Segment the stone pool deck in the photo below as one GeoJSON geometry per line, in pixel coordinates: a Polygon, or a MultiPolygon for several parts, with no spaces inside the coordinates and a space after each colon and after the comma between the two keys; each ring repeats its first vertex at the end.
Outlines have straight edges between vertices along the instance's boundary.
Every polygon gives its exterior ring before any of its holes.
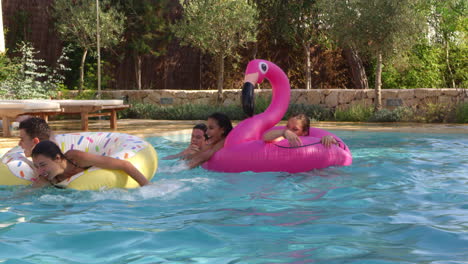
{"type": "MultiPolygon", "coordinates": [[[[390,132],[441,133],[453,133],[468,134],[468,124],[432,124],[410,123],[369,123],[347,122],[319,122],[311,124],[312,126],[329,130],[379,131],[390,132]]],[[[126,133],[142,137],[159,136],[182,133],[190,133],[192,127],[197,123],[204,122],[203,120],[187,120],[183,121],[165,120],[126,119],[125,119],[120,119],[118,122],[118,128],[116,132],[126,133]]],[[[80,132],[80,126],[81,124],[79,120],[61,120],[59,121],[50,121],[50,126],[56,134],[76,132],[80,132]]],[[[18,131],[12,131],[13,137],[8,138],[0,137],[0,149],[9,149],[17,145],[18,141],[18,131]]],[[[90,120],[89,127],[89,131],[109,131],[109,122],[105,120],[90,120]]]]}

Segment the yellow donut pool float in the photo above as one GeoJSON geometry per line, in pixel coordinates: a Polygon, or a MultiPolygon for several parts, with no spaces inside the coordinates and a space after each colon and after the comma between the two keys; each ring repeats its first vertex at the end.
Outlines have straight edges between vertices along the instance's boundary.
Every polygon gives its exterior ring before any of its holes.
{"type": "MultiPolygon", "coordinates": [[[[138,137],[127,134],[108,132],[82,132],[56,135],[54,140],[64,153],[70,150],[75,149],[91,153],[115,158],[128,160],[150,181],[156,172],[158,163],[156,150],[149,143],[138,137]]],[[[69,178],[66,187],[79,190],[96,190],[110,188],[134,188],[139,187],[139,184],[124,172],[119,170],[108,170],[95,167],[92,167],[69,178]]],[[[34,171],[32,161],[24,156],[23,150],[19,147],[15,147],[7,152],[1,159],[0,166],[0,185],[28,185],[37,179],[34,171]]]]}

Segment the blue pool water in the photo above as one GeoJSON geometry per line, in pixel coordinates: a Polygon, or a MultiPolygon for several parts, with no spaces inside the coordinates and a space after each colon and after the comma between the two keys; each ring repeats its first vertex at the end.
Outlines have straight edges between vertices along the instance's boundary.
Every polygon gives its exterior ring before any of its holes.
{"type": "MultiPolygon", "coordinates": [[[[260,263],[375,263],[379,264],[402,263],[468,263],[468,134],[421,134],[335,131],[351,148],[354,158],[352,167],[332,168],[297,174],[277,173],[252,173],[228,174],[209,172],[199,168],[187,172],[178,161],[161,161],[152,186],[131,190],[80,191],[56,189],[30,190],[26,187],[0,187],[0,263],[212,263],[216,264],[231,263],[253,264],[260,263]]],[[[186,147],[188,136],[167,138],[149,138],[161,157],[177,152],[186,147]]]]}

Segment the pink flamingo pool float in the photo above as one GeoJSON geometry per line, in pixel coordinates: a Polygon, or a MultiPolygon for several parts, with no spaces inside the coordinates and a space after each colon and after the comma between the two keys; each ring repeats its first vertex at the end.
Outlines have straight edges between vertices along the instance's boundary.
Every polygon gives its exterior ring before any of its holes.
{"type": "MultiPolygon", "coordinates": [[[[267,172],[280,171],[293,173],[304,172],[331,166],[347,166],[352,164],[352,156],[350,150],[339,137],[325,130],[311,127],[309,135],[301,138],[303,144],[299,147],[290,147],[287,139],[277,142],[264,142],[261,137],[268,129],[279,129],[274,127],[282,118],[288,109],[290,98],[290,85],[287,76],[278,66],[271,62],[263,60],[253,60],[248,64],[245,74],[245,81],[243,95],[247,93],[246,88],[252,89],[249,95],[253,96],[253,87],[258,83],[262,83],[264,79],[269,80],[272,87],[272,99],[268,108],[262,113],[242,121],[230,132],[226,139],[224,147],[213,155],[211,159],[203,164],[203,168],[210,170],[224,172],[242,172],[246,171],[261,172],[267,172]],[[327,148],[320,143],[320,139],[326,135],[332,136],[340,143],[327,148]]],[[[244,102],[248,101],[243,98],[244,102]]]]}

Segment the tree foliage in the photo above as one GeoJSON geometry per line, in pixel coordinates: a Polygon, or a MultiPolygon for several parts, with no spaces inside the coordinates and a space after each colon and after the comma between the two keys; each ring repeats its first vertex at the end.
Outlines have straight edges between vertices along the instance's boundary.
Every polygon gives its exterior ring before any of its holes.
{"type": "Polygon", "coordinates": [[[256,41],[257,17],[257,12],[255,6],[244,0],[192,0],[183,5],[183,18],[176,22],[172,28],[175,34],[180,40],[182,44],[193,46],[198,48],[205,53],[221,56],[224,58],[228,56],[236,56],[238,47],[244,47],[249,42],[256,41]]]}
{"type": "Polygon", "coordinates": [[[388,0],[355,0],[351,1],[333,0],[319,0],[319,5],[323,13],[324,28],[325,26],[333,39],[344,46],[349,46],[363,53],[366,53],[376,60],[375,81],[375,88],[376,94],[375,107],[378,111],[381,107],[381,78],[383,62],[409,49],[415,43],[423,28],[423,14],[419,0],[402,0],[398,1],[388,0]]]}
{"type": "Polygon", "coordinates": [[[247,45],[248,43],[256,40],[257,20],[257,10],[254,4],[250,4],[247,0],[191,0],[183,4],[183,17],[173,25],[172,29],[176,37],[179,38],[183,45],[189,45],[200,49],[202,52],[213,55],[217,58],[218,64],[217,84],[218,90],[218,99],[220,100],[222,96],[224,67],[224,59],[227,57],[234,57],[238,56],[238,49],[247,45]]]}
{"type": "MultiPolygon", "coordinates": [[[[55,0],[52,9],[52,15],[56,21],[56,28],[62,40],[74,43],[83,50],[81,65],[80,80],[80,91],[82,90],[84,75],[84,67],[86,58],[88,51],[95,51],[97,42],[96,9],[96,2],[88,0],[77,0],[73,1],[65,0],[55,0]]],[[[100,0],[100,45],[103,48],[109,48],[118,43],[121,39],[124,28],[125,17],[116,7],[109,5],[107,0],[100,0]]]]}
{"type": "Polygon", "coordinates": [[[423,32],[424,22],[423,12],[420,8],[420,0],[403,0],[399,1],[385,0],[356,0],[352,1],[330,0],[332,1],[319,0],[319,5],[322,11],[324,26],[330,34],[338,43],[352,46],[363,52],[365,52],[373,56],[380,52],[384,58],[389,58],[400,52],[404,52],[413,45],[420,32],[423,32]]]}
{"type": "Polygon", "coordinates": [[[142,77],[142,63],[143,57],[158,57],[166,53],[168,45],[172,39],[172,35],[169,28],[170,22],[169,16],[171,4],[171,0],[114,0],[119,3],[126,17],[126,29],[124,34],[126,47],[134,58],[136,85],[138,89],[142,89],[141,79],[142,77]]]}

